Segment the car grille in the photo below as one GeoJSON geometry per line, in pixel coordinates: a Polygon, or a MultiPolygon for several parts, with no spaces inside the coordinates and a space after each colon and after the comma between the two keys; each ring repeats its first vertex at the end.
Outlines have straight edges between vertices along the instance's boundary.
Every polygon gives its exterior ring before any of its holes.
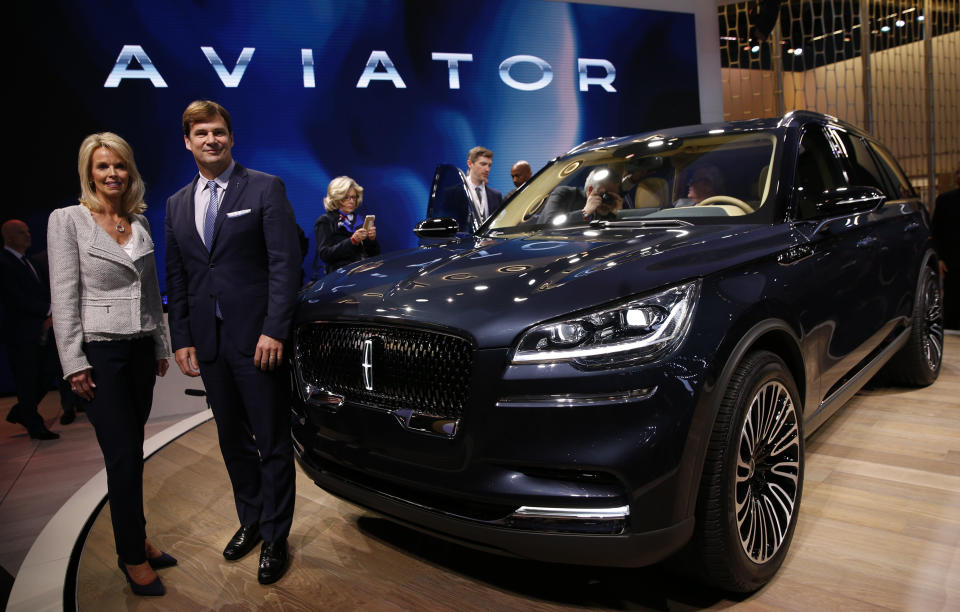
{"type": "Polygon", "coordinates": [[[296,336],[296,364],[302,381],[344,397],[345,401],[388,411],[412,409],[419,415],[454,420],[460,419],[468,395],[474,350],[472,344],[463,338],[427,330],[363,324],[309,323],[298,328],[296,336]],[[369,339],[372,350],[368,380],[364,378],[364,362],[363,345],[369,339]]]}

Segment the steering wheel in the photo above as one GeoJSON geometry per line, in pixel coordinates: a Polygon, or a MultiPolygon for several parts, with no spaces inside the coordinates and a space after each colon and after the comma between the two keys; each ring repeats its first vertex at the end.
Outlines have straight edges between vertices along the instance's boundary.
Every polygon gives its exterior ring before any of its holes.
{"type": "Polygon", "coordinates": [[[734,205],[740,209],[746,214],[750,214],[756,211],[748,204],[737,198],[726,195],[717,195],[706,198],[694,206],[704,206],[719,203],[734,205]]]}

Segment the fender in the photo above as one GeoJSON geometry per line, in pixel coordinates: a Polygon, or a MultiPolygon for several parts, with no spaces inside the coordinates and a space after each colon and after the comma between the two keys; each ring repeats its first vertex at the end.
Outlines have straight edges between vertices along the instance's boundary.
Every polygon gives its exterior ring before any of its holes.
{"type": "MultiPolygon", "coordinates": [[[[680,478],[691,483],[699,483],[712,431],[722,397],[736,367],[748,352],[758,346],[768,348],[782,357],[793,374],[798,387],[806,390],[804,404],[809,404],[810,395],[803,367],[799,339],[790,324],[781,319],[766,319],[755,324],[744,333],[730,351],[726,354],[724,366],[714,380],[705,382],[704,389],[691,420],[690,430],[683,456],[691,458],[679,467],[680,478]]],[[[687,499],[677,499],[678,520],[694,515],[700,485],[687,487],[687,499]]],[[[717,354],[718,359],[724,358],[722,349],[717,354]]]]}

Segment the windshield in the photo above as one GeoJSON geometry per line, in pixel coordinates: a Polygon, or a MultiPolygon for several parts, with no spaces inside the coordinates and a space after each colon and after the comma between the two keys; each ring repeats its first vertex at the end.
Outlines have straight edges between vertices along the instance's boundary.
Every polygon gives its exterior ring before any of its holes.
{"type": "Polygon", "coordinates": [[[775,134],[763,133],[720,133],[668,139],[645,137],[566,157],[545,168],[491,220],[488,230],[528,230],[585,225],[593,221],[626,222],[649,220],[680,219],[691,222],[756,223],[772,208],[772,168],[778,142],[775,134]]]}

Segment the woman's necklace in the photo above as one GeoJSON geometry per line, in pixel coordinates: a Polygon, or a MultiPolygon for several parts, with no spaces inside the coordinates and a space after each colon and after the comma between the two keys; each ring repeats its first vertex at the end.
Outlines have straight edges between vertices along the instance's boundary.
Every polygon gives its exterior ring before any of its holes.
{"type": "Polygon", "coordinates": [[[120,233],[124,233],[126,231],[121,221],[118,221],[116,226],[116,230],[120,233]]]}

